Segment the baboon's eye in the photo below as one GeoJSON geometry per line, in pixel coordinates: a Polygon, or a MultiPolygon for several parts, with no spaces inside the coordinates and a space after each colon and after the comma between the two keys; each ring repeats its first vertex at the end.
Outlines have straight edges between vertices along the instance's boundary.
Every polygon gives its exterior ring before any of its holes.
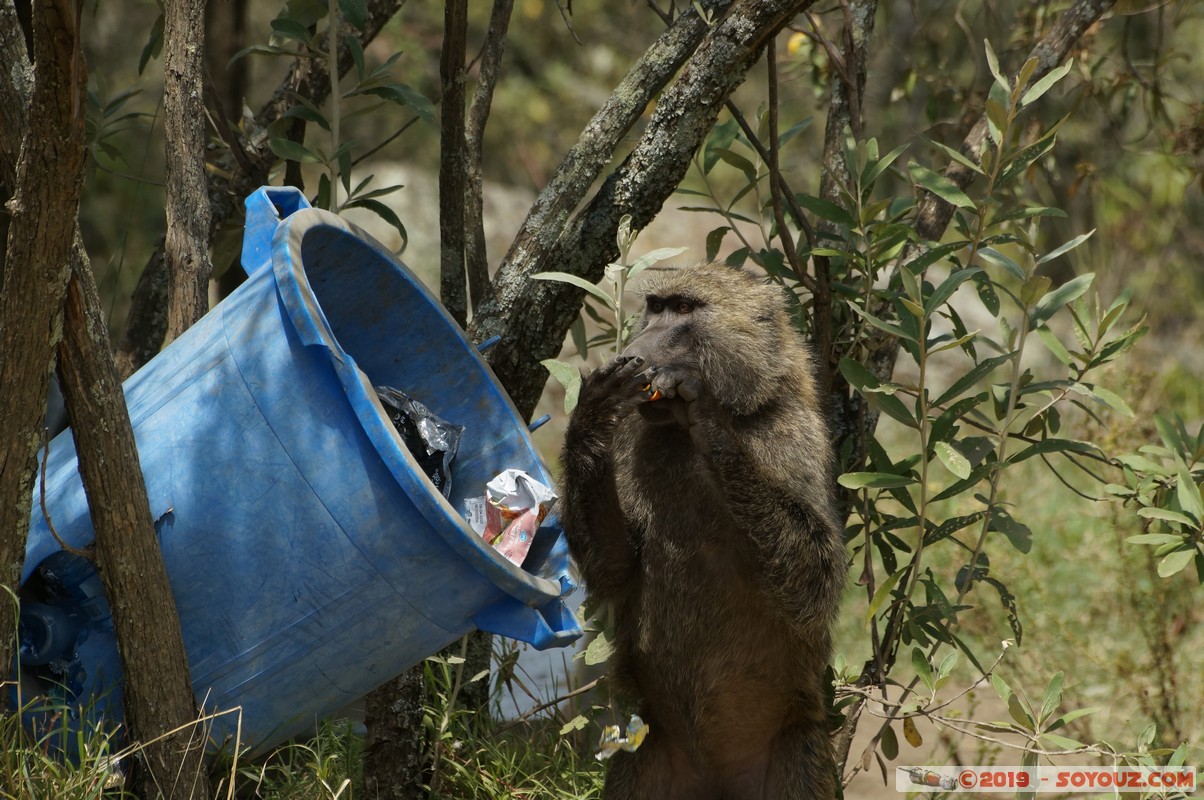
{"type": "Polygon", "coordinates": [[[665,309],[665,302],[659,298],[653,297],[649,297],[647,303],[647,307],[650,312],[656,314],[662,313],[665,309]]]}
{"type": "Polygon", "coordinates": [[[677,314],[688,314],[694,310],[694,306],[692,303],[683,300],[678,303],[676,307],[677,314]]]}

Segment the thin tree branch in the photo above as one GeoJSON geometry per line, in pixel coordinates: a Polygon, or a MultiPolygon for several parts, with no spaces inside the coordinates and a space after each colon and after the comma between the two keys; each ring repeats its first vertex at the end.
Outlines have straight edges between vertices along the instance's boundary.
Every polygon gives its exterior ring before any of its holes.
{"type": "Polygon", "coordinates": [[[483,219],[483,179],[482,172],[484,131],[488,120],[494,91],[498,78],[513,6],[513,0],[495,0],[480,60],[478,84],[470,110],[465,135],[465,161],[467,184],[465,207],[465,256],[470,302],[474,316],[488,288],[489,274],[483,219]]]}
{"type": "Polygon", "coordinates": [[[442,88],[440,119],[439,221],[440,237],[440,298],[443,305],[461,327],[467,327],[467,293],[465,273],[465,192],[466,188],[465,87],[466,36],[467,28],[467,0],[445,0],[444,35],[440,58],[440,73],[442,88]]]}

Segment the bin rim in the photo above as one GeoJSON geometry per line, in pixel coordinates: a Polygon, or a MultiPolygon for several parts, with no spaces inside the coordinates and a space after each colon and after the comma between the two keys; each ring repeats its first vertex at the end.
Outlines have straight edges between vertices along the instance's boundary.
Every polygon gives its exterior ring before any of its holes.
{"type": "MultiPolygon", "coordinates": [[[[277,292],[302,343],[325,350],[354,413],[387,469],[433,528],[459,557],[513,598],[534,609],[563,596],[562,582],[534,575],[513,564],[472,530],[459,512],[430,484],[392,425],[367,375],[340,345],[312,291],[302,263],[301,248],[306,235],[317,228],[330,228],[354,237],[380,257],[430,305],[430,309],[454,335],[468,357],[475,360],[485,380],[525,438],[526,425],[510,397],[452,317],[415,274],[366,231],[324,209],[302,208],[283,218],[272,236],[272,263],[277,292]]],[[[526,444],[536,462],[547,472],[528,438],[526,444]]]]}

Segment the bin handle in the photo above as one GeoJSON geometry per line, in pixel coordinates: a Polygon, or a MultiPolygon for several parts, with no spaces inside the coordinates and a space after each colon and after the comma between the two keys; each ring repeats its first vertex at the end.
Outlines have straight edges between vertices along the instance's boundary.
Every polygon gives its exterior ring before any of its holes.
{"type": "Polygon", "coordinates": [[[480,630],[530,643],[538,650],[566,646],[581,637],[582,631],[575,617],[562,600],[558,598],[538,608],[532,608],[510,596],[476,613],[471,620],[480,630]]]}
{"type": "Polygon", "coordinates": [[[295,187],[282,187],[264,186],[249,195],[245,201],[246,214],[241,261],[244,270],[248,276],[272,265],[272,248],[275,231],[282,221],[297,211],[311,208],[303,193],[295,187]]]}

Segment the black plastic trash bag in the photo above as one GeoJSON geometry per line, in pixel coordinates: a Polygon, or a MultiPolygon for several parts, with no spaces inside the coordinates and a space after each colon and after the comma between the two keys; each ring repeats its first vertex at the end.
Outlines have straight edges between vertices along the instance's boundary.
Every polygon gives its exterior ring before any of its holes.
{"type": "Polygon", "coordinates": [[[435,415],[423,404],[398,389],[378,385],[376,392],[391,421],[422,470],[445,498],[449,497],[451,486],[451,464],[457,452],[464,426],[452,424],[435,415]]]}

